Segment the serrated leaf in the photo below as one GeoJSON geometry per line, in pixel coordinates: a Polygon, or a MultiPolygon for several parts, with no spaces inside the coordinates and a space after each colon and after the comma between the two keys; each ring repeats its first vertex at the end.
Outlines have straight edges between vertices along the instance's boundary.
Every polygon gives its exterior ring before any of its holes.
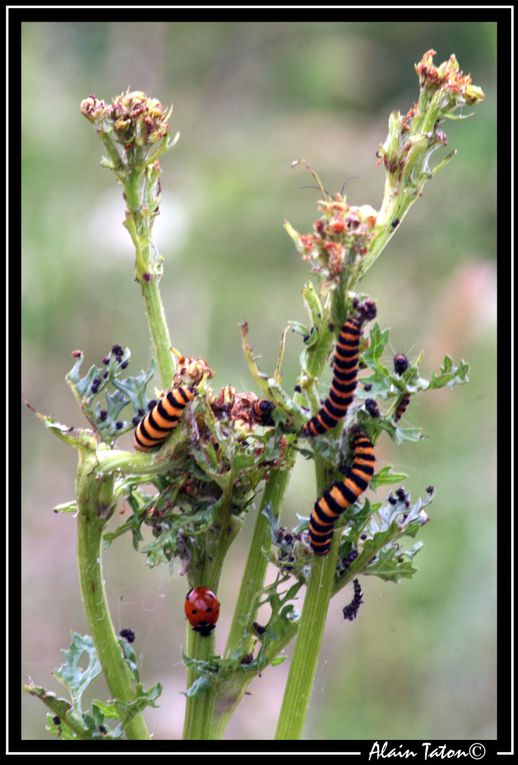
{"type": "Polygon", "coordinates": [[[91,388],[93,380],[97,378],[101,378],[105,371],[99,367],[92,365],[85,376],[81,378],[79,375],[79,370],[83,360],[81,357],[74,365],[72,369],[66,376],[66,380],[75,387],[77,393],[80,398],[84,398],[91,388]]]}
{"type": "Polygon", "coordinates": [[[81,699],[84,692],[89,685],[101,673],[101,667],[92,638],[88,635],[82,636],[76,632],[72,632],[72,640],[68,649],[62,649],[67,661],[57,669],[53,674],[69,691],[75,708],[81,711],[81,699]],[[86,669],[82,669],[80,663],[86,654],[88,662],[86,669]]]}
{"type": "Polygon", "coordinates": [[[141,370],[139,374],[135,376],[122,379],[118,378],[113,379],[113,384],[126,398],[132,405],[135,411],[147,408],[148,399],[146,393],[146,389],[149,382],[152,378],[156,370],[156,363],[153,358],[149,370],[141,370]]]}
{"type": "MultiPolygon", "coordinates": [[[[363,359],[368,366],[379,364],[381,358],[389,341],[390,333],[390,329],[381,330],[381,329],[376,321],[369,332],[370,343],[368,347],[363,353],[363,359]]],[[[382,365],[380,365],[382,369],[386,368],[382,365]]]]}
{"type": "Polygon", "coordinates": [[[423,440],[424,436],[422,430],[418,428],[404,428],[396,427],[394,437],[395,442],[399,445],[407,441],[410,442],[417,442],[423,440]]]}
{"type": "Polygon", "coordinates": [[[93,434],[92,430],[76,428],[59,423],[53,417],[42,415],[38,417],[43,421],[46,428],[52,432],[61,440],[68,444],[78,448],[93,450],[97,447],[97,442],[93,434]]]}
{"type": "Polygon", "coordinates": [[[412,560],[414,556],[422,546],[422,543],[419,548],[414,550],[410,555],[408,551],[398,550],[396,546],[388,547],[380,551],[375,561],[368,566],[363,573],[366,575],[373,575],[377,576],[385,581],[399,582],[402,578],[412,578],[417,570],[412,564],[412,560]]]}
{"type": "Polygon", "coordinates": [[[455,366],[451,357],[447,355],[444,359],[439,374],[433,373],[432,378],[429,385],[429,389],[438,389],[444,387],[451,388],[459,384],[464,384],[469,381],[469,377],[470,365],[462,360],[457,367],[455,366]]]}
{"type": "Polygon", "coordinates": [[[394,484],[403,482],[408,476],[409,474],[392,472],[392,466],[385,466],[378,472],[374,474],[369,483],[369,488],[374,491],[380,486],[394,484]]]}
{"type": "Polygon", "coordinates": [[[144,690],[140,684],[137,689],[138,693],[136,698],[130,702],[124,702],[118,699],[114,699],[114,705],[118,712],[124,729],[134,717],[148,707],[156,707],[155,701],[162,694],[162,687],[161,683],[157,683],[148,690],[144,690]]]}
{"type": "Polygon", "coordinates": [[[130,643],[128,643],[125,639],[121,638],[118,642],[123,654],[123,657],[134,679],[137,684],[140,682],[140,678],[138,670],[136,655],[134,650],[130,643]]]}

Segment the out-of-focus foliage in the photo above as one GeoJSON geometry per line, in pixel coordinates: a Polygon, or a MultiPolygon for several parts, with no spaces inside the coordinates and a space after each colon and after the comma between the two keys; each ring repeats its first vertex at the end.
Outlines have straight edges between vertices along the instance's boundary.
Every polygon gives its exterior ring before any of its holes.
{"type": "MultiPolygon", "coordinates": [[[[309,274],[282,226],[286,218],[298,230],[309,230],[319,193],[301,168],[290,169],[291,161],[306,157],[330,192],[344,188],[352,204],[380,205],[384,171],[376,166],[375,150],[385,140],[389,111],[407,111],[419,90],[413,64],[431,47],[442,61],[452,52],[487,94],[474,119],[447,124],[448,149],[458,148],[458,157],[429,185],[367,277],[363,287],[376,298],[381,326],[391,326],[392,349],[384,349],[383,364],[390,368],[393,352],[424,353],[420,369],[428,379],[447,355],[471,362],[470,384],[415,397],[404,416],[403,427],[423,428],[425,440],[396,447],[387,437],[380,439],[381,460],[411,477],[404,483],[417,497],[429,483],[437,489],[414,579],[397,586],[371,577],[362,581],[364,602],[354,623],[344,620],[342,612],[353,592],[341,591],[332,603],[307,731],[308,738],[479,738],[495,736],[495,206],[495,97],[496,29],[494,23],[437,23],[213,23],[24,23],[23,28],[23,224],[24,394],[35,407],[77,427],[86,425],[64,380],[73,348],[82,348],[90,365],[115,344],[131,347],[133,373],[151,366],[150,342],[139,290],[133,279],[133,255],[119,192],[100,165],[97,138],[79,113],[79,102],[90,93],[107,99],[131,86],[174,105],[173,121],[181,140],[163,161],[161,213],[156,224],[157,244],[166,262],[161,286],[174,345],[187,355],[204,356],[216,372],[214,387],[232,384],[239,390],[255,389],[241,351],[239,323],[247,319],[261,368],[274,370],[280,334],[289,321],[306,321],[300,291],[309,274]]],[[[70,630],[86,631],[75,570],[75,528],[72,515],[51,510],[73,496],[74,458],[72,451],[51,436],[29,412],[24,410],[24,676],[49,677],[70,630]]],[[[182,603],[187,586],[176,570],[146,569],[125,534],[106,553],[106,576],[116,627],[136,630],[135,648],[146,688],[161,680],[165,691],[147,717],[157,738],[175,736],[171,720],[182,720],[184,676],[180,653],[170,649],[185,642],[182,603]]],[[[231,738],[272,738],[288,667],[286,661],[256,679],[226,733],[231,738]]],[[[218,597],[223,605],[216,635],[218,652],[224,645],[252,525],[248,522],[231,550],[218,597]]],[[[289,491],[286,524],[309,514],[315,498],[312,470],[300,459],[289,491]]],[[[24,698],[24,738],[48,737],[39,704],[24,698]]],[[[284,387],[293,386],[303,339],[295,331],[286,337],[284,387]]],[[[380,486],[371,501],[385,502],[391,486],[380,486]]],[[[101,682],[95,681],[92,699],[106,697],[101,682]]]]}

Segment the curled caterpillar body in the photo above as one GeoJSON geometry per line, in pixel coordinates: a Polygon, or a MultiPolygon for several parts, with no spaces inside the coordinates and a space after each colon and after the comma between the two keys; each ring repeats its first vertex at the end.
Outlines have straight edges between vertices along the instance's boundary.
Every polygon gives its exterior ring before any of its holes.
{"type": "Polygon", "coordinates": [[[255,420],[258,424],[266,426],[273,426],[274,422],[271,415],[276,406],[273,403],[265,399],[260,399],[253,403],[252,409],[255,420]]]}
{"type": "Polygon", "coordinates": [[[397,422],[403,415],[406,410],[410,400],[410,393],[406,392],[401,396],[398,402],[396,410],[394,416],[394,421],[397,422]]]}
{"type": "Polygon", "coordinates": [[[355,620],[358,614],[359,609],[363,602],[363,594],[359,579],[353,579],[354,596],[350,603],[342,609],[344,619],[351,621],[355,620]]]}
{"type": "Polygon", "coordinates": [[[334,427],[346,414],[349,407],[353,400],[356,388],[359,362],[359,350],[362,333],[363,318],[353,317],[346,321],[341,329],[336,346],[333,367],[333,377],[329,393],[318,413],[307,422],[302,431],[302,436],[317,436],[334,427]]]}
{"type": "Polygon", "coordinates": [[[177,425],[185,407],[196,395],[195,387],[185,387],[171,388],[144,418],[138,424],[134,433],[134,447],[139,450],[146,451],[160,445],[177,425]]]}
{"type": "Polygon", "coordinates": [[[362,432],[354,436],[353,445],[353,464],[345,473],[345,479],[334,483],[316,502],[310,519],[309,528],[310,543],[313,553],[317,555],[326,555],[330,549],[335,523],[339,516],[365,491],[374,472],[375,455],[372,443],[362,432]]]}

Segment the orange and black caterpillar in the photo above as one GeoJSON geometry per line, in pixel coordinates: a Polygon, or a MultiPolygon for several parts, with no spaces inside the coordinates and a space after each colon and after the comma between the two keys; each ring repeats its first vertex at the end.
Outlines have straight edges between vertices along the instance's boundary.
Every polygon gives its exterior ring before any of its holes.
{"type": "Polygon", "coordinates": [[[177,425],[185,407],[196,395],[195,387],[183,387],[171,388],[142,420],[137,426],[134,435],[134,445],[137,450],[146,451],[160,445],[177,425]]]}
{"type": "Polygon", "coordinates": [[[308,437],[322,434],[335,426],[346,414],[349,407],[353,400],[356,388],[359,363],[359,351],[362,334],[362,324],[376,316],[376,307],[373,301],[367,299],[359,308],[359,315],[350,318],[342,326],[336,345],[333,366],[333,377],[330,390],[328,395],[319,411],[307,422],[302,431],[302,436],[308,437]]]}
{"type": "Polygon", "coordinates": [[[375,455],[372,443],[362,432],[358,432],[353,438],[353,465],[345,471],[345,479],[334,483],[316,502],[310,518],[309,527],[310,544],[314,555],[326,555],[330,549],[335,523],[341,514],[365,491],[374,472],[375,455]]]}
{"type": "Polygon", "coordinates": [[[265,399],[260,399],[255,401],[252,407],[253,414],[255,419],[258,424],[266,426],[273,426],[274,422],[271,415],[273,410],[275,409],[275,405],[271,402],[265,399]]]}
{"type": "Polygon", "coordinates": [[[406,410],[409,403],[410,398],[411,394],[406,391],[401,397],[398,402],[396,410],[394,416],[394,421],[397,422],[402,416],[406,410]]]}

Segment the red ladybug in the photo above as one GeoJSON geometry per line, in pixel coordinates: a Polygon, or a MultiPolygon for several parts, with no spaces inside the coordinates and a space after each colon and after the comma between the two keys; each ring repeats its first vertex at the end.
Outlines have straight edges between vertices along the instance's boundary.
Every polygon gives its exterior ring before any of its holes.
{"type": "Polygon", "coordinates": [[[184,607],[185,613],[188,620],[194,631],[198,632],[203,636],[208,636],[214,628],[219,616],[220,604],[215,594],[209,589],[205,587],[197,587],[191,589],[186,596],[184,607]]]}

